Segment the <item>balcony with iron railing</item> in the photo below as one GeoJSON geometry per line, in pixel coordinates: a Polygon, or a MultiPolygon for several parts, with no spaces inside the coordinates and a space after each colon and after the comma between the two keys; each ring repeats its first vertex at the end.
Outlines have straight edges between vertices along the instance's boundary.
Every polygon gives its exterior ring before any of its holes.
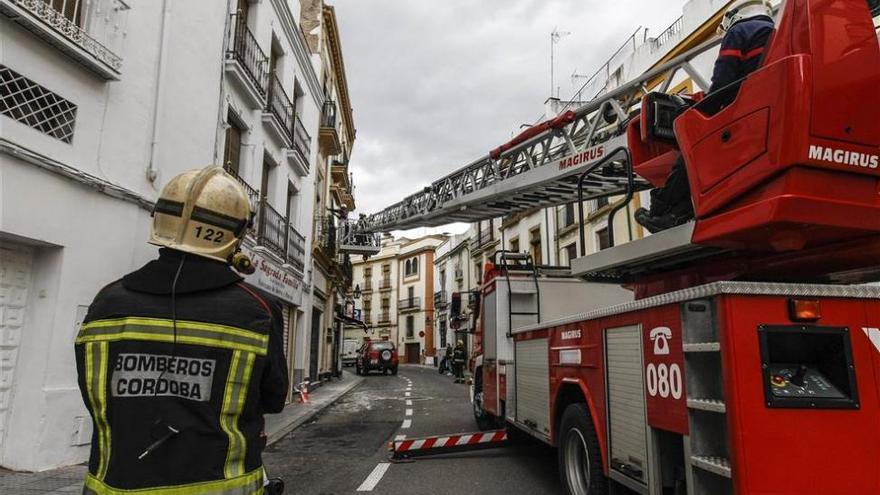
{"type": "Polygon", "coordinates": [[[269,79],[267,70],[268,58],[247,26],[246,19],[240,14],[232,14],[230,18],[232,27],[226,53],[226,69],[247,95],[253,108],[260,108],[264,106],[268,88],[269,79]]]}
{"type": "Polygon", "coordinates": [[[305,261],[305,237],[296,230],[292,223],[288,223],[287,240],[287,246],[286,261],[302,273],[304,271],[305,261]]]}
{"type": "Polygon", "coordinates": [[[448,293],[444,290],[434,292],[434,303],[435,307],[442,307],[448,304],[447,294],[448,293]]]}
{"type": "Polygon", "coordinates": [[[337,108],[335,102],[331,100],[326,100],[323,105],[320,123],[319,136],[319,144],[322,152],[327,155],[335,155],[342,152],[342,148],[338,129],[337,128],[337,108]]]}
{"type": "Polygon", "coordinates": [[[475,237],[471,240],[469,245],[471,250],[476,250],[481,248],[495,240],[494,231],[490,222],[487,228],[481,226],[480,230],[476,233],[475,237]]]}
{"type": "Polygon", "coordinates": [[[263,115],[263,120],[274,130],[276,135],[284,143],[283,147],[289,148],[293,142],[294,134],[295,116],[293,104],[284,89],[282,83],[276,74],[271,74],[269,78],[268,94],[267,103],[263,115]]]}
{"type": "Polygon", "coordinates": [[[256,213],[259,211],[260,197],[259,191],[251,186],[248,182],[241,177],[239,175],[237,167],[232,163],[226,163],[223,168],[228,173],[240,183],[245,191],[249,199],[251,211],[255,212],[254,225],[258,224],[257,223],[256,213]]]}
{"type": "Polygon", "coordinates": [[[295,115],[293,133],[292,132],[293,146],[292,150],[296,158],[297,164],[300,169],[301,176],[307,176],[310,168],[311,141],[311,137],[308,133],[299,115],[295,115]]]}
{"type": "Polygon", "coordinates": [[[78,0],[53,1],[33,0],[0,0],[0,12],[9,20],[16,23],[51,45],[89,70],[107,80],[119,80],[121,73],[122,59],[119,55],[125,35],[129,6],[124,0],[104,0],[100,1],[78,0]]]}
{"type": "Polygon", "coordinates": [[[421,309],[421,298],[415,296],[402,299],[398,302],[398,310],[401,312],[417,311],[421,309]]]}
{"type": "Polygon", "coordinates": [[[283,259],[286,257],[288,223],[287,218],[282,215],[264,200],[260,207],[259,222],[257,239],[258,243],[283,259]]]}
{"type": "Polygon", "coordinates": [[[683,20],[683,15],[675,21],[660,34],[657,37],[650,40],[651,46],[651,51],[654,52],[666,45],[668,45],[670,41],[679,39],[684,27],[683,20]]]}
{"type": "Polygon", "coordinates": [[[382,279],[379,283],[379,289],[380,291],[384,291],[391,290],[392,286],[392,280],[389,278],[384,278],[386,279],[382,279]]]}
{"type": "Polygon", "coordinates": [[[379,315],[377,323],[379,325],[389,325],[391,322],[390,312],[386,311],[388,310],[383,309],[383,310],[379,315]]]}
{"type": "Polygon", "coordinates": [[[345,207],[349,211],[356,209],[353,193],[352,177],[349,169],[347,157],[343,155],[338,159],[333,160],[331,164],[331,191],[338,203],[345,207]]]}
{"type": "Polygon", "coordinates": [[[365,294],[371,293],[373,290],[373,280],[371,279],[364,279],[364,280],[360,282],[360,284],[361,292],[365,294]]]}

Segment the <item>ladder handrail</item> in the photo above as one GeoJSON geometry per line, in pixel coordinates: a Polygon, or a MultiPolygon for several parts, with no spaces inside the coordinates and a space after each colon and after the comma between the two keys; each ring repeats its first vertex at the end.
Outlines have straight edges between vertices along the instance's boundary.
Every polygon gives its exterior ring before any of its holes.
{"type": "MultiPolygon", "coordinates": [[[[458,210],[465,210],[470,206],[477,209],[486,198],[476,197],[469,203],[463,198],[525,173],[607,142],[621,133],[621,129],[609,129],[608,118],[612,118],[619,122],[625,121],[640,103],[639,97],[653,88],[665,92],[670,89],[674,76],[680,71],[685,71],[699,89],[709,90],[709,82],[697,72],[691,62],[696,57],[720,44],[720,38],[715,37],[644,73],[613,90],[586,103],[574,111],[575,119],[564,127],[549,129],[507,149],[496,159],[487,154],[480,158],[436,181],[422,190],[368,217],[359,228],[367,232],[387,231],[395,228],[434,224],[439,224],[450,211],[441,211],[453,202],[458,210]]],[[[493,218],[504,214],[488,210],[484,218],[493,218]]],[[[623,190],[609,192],[609,195],[620,194],[623,190]]]]}

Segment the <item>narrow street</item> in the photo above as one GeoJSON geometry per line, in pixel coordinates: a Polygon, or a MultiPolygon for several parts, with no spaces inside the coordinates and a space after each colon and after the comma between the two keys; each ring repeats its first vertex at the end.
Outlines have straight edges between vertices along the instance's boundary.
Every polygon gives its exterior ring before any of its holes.
{"type": "Polygon", "coordinates": [[[476,430],[465,385],[454,384],[451,377],[438,374],[435,369],[402,365],[398,376],[372,374],[359,386],[331,406],[314,421],[299,428],[267,449],[263,459],[271,476],[281,476],[287,484],[286,493],[307,494],[344,494],[357,492],[423,494],[497,493],[512,494],[561,494],[555,460],[555,451],[536,442],[514,447],[419,459],[411,463],[389,464],[387,444],[397,436],[414,437],[476,430]]]}

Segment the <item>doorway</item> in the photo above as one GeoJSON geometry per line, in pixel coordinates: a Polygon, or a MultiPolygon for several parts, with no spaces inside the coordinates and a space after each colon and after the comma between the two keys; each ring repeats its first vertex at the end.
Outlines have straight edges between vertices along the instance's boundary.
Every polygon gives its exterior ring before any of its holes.
{"type": "Polygon", "coordinates": [[[313,308],[312,313],[312,319],[310,345],[309,376],[308,381],[318,381],[318,365],[321,327],[322,311],[313,308]]]}
{"type": "Polygon", "coordinates": [[[420,343],[407,343],[405,346],[406,358],[406,362],[412,364],[418,364],[420,355],[420,343]]]}

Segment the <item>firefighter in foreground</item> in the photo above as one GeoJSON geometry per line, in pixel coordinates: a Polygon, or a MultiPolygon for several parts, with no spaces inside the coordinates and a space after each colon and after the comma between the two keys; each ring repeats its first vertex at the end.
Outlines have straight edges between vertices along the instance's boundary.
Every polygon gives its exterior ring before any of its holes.
{"type": "MultiPolygon", "coordinates": [[[[719,54],[714,66],[711,86],[707,96],[724,89],[724,94],[717,94],[713,107],[719,108],[732,102],[736,95],[736,83],[758,68],[763,57],[764,50],[774,31],[771,6],[767,0],[740,0],[731,6],[722,19],[719,31],[724,33],[719,54]]],[[[651,209],[639,208],[634,215],[637,222],[653,233],[680,225],[694,218],[694,213],[690,195],[690,190],[683,157],[680,157],[672,169],[664,186],[651,191],[651,209]]]]}
{"type": "Polygon", "coordinates": [[[134,490],[140,495],[157,493],[216,494],[262,493],[264,481],[262,461],[264,414],[281,412],[289,386],[282,346],[282,317],[277,300],[245,284],[230,264],[247,273],[254,269],[238,250],[251,218],[248,198],[238,183],[218,166],[176,175],[164,188],[154,208],[150,243],[161,246],[158,259],[104,287],[93,301],[75,343],[79,388],[95,425],[84,493],[97,494],[134,490]]]}

